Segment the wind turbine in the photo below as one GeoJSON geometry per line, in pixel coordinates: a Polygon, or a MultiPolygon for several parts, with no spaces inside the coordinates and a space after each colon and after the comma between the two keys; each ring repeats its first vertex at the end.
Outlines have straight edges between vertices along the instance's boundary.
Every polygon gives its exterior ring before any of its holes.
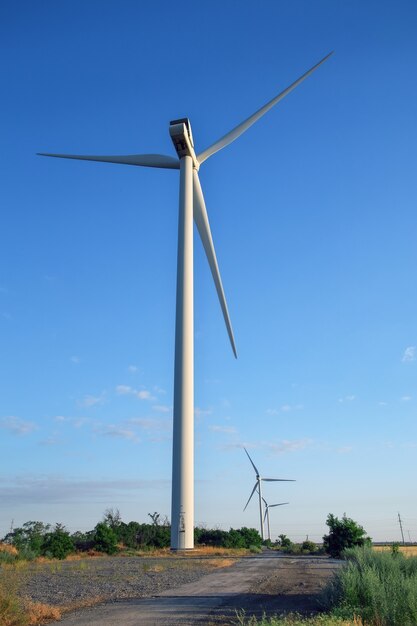
{"type": "Polygon", "coordinates": [[[198,175],[201,164],[211,156],[231,143],[309,76],[330,57],[330,53],[278,95],[272,99],[252,115],[200,153],[195,152],[190,120],[184,117],[170,122],[169,130],[178,158],[157,154],[110,156],[80,155],[38,153],[43,156],[180,170],[176,308],[174,387],[172,486],[171,529],[171,549],[190,549],[194,547],[194,366],[193,257],[193,219],[196,224],[209,263],[233,352],[237,356],[234,338],[216,256],[204,198],[198,175]]]}
{"type": "Polygon", "coordinates": [[[256,481],[252,491],[248,500],[244,508],[244,512],[245,511],[255,491],[258,491],[259,497],[260,524],[261,530],[261,535],[263,541],[264,539],[264,519],[262,507],[262,481],[269,482],[294,482],[294,479],[287,479],[267,478],[261,477],[259,472],[248,452],[245,447],[244,449],[255,471],[256,477],[256,481]]]}
{"type": "Polygon", "coordinates": [[[290,502],[286,502],[268,505],[268,504],[264,497],[262,497],[265,507],[265,514],[263,519],[264,525],[265,523],[265,518],[267,521],[268,535],[268,539],[271,540],[270,525],[270,520],[269,509],[278,506],[286,505],[290,502]]]}

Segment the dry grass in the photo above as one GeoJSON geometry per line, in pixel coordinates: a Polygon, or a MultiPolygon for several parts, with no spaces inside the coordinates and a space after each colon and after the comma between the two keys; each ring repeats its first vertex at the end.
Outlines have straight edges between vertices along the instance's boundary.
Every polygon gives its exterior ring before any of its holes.
{"type": "Polygon", "coordinates": [[[0,552],[5,552],[14,556],[18,555],[18,551],[16,547],[11,545],[0,542],[0,552]]]}
{"type": "Polygon", "coordinates": [[[62,615],[61,609],[57,607],[42,603],[26,602],[25,605],[26,613],[28,621],[27,622],[28,625],[33,626],[46,623],[47,621],[56,620],[60,620],[62,615]]]}
{"type": "Polygon", "coordinates": [[[213,568],[213,569],[230,567],[231,566],[237,562],[233,559],[221,558],[222,559],[217,559],[209,560],[208,563],[209,567],[213,568]]]}
{"type": "MultiPolygon", "coordinates": [[[[417,546],[404,546],[400,545],[399,547],[399,551],[408,557],[413,556],[417,556],[417,546]]],[[[391,545],[384,545],[382,546],[373,546],[373,550],[374,550],[378,552],[391,552],[392,548],[391,549],[391,545]]]]}

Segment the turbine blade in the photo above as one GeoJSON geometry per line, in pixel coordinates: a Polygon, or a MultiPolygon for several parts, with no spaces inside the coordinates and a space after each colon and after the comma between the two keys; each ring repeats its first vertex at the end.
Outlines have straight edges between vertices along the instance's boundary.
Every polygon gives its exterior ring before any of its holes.
{"type": "Polygon", "coordinates": [[[283,91],[267,103],[247,119],[233,129],[214,143],[201,153],[196,156],[200,164],[216,152],[227,146],[242,134],[276,104],[287,95],[309,76],[334,53],[331,52],[283,91]]]}
{"type": "Polygon", "coordinates": [[[262,495],[262,499],[266,507],[268,507],[268,506],[267,502],[263,496],[262,495]]]}
{"type": "Polygon", "coordinates": [[[255,485],[247,502],[243,510],[244,511],[245,511],[253,495],[257,488],[257,483],[255,483],[255,485]]]}
{"type": "Polygon", "coordinates": [[[236,348],[232,328],[225,296],[219,270],[215,251],[209,222],[206,207],[202,190],[197,171],[193,170],[193,188],[194,186],[193,201],[194,219],[206,254],[213,278],[217,292],[231,345],[235,358],[237,358],[236,348]]]}
{"type": "Polygon", "coordinates": [[[57,154],[51,153],[37,153],[38,155],[43,156],[81,160],[104,162],[140,166],[174,169],[180,169],[180,160],[170,156],[155,154],[110,156],[80,155],[57,154]]]}
{"type": "Polygon", "coordinates": [[[267,517],[268,509],[266,509],[265,512],[263,520],[264,524],[267,517]]]}
{"type": "Polygon", "coordinates": [[[285,505],[289,504],[289,502],[283,502],[285,503],[280,503],[269,505],[268,509],[273,507],[285,505]]]}
{"type": "Polygon", "coordinates": [[[259,476],[259,472],[255,465],[245,447],[244,449],[255,471],[257,476],[259,476]]]}
{"type": "Polygon", "coordinates": [[[261,478],[262,481],[275,482],[277,481],[282,482],[294,482],[297,480],[293,479],[283,479],[265,478],[261,478]]]}

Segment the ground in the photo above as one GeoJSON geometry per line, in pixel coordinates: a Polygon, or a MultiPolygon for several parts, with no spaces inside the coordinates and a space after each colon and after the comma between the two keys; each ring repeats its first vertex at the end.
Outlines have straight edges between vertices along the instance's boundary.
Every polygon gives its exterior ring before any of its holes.
{"type": "MultiPolygon", "coordinates": [[[[117,558],[104,561],[97,560],[98,565],[77,572],[78,583],[84,576],[86,585],[91,580],[91,591],[97,593],[99,586],[97,581],[101,581],[101,589],[107,589],[112,600],[91,608],[76,610],[64,616],[61,622],[54,622],[63,626],[113,626],[118,623],[124,626],[184,626],[200,624],[222,625],[236,623],[236,611],[245,611],[247,615],[277,614],[293,611],[309,614],[318,610],[317,600],[321,589],[340,563],[325,557],[303,556],[293,557],[270,551],[261,554],[225,562],[226,567],[214,568],[192,558],[163,561],[147,565],[141,558],[130,563],[124,559],[117,558]],[[125,590],[119,596],[116,589],[125,590]],[[134,564],[137,568],[135,573],[131,572],[134,564]]],[[[71,585],[71,576],[57,576],[54,572],[54,590],[65,595],[62,587],[71,585]]],[[[41,586],[35,585],[39,592],[41,586]]]]}

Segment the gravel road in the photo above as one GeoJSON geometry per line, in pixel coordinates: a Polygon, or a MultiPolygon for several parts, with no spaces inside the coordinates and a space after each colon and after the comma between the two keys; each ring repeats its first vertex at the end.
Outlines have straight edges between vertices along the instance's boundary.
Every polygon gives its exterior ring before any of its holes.
{"type": "Polygon", "coordinates": [[[99,601],[112,601],[130,598],[137,598],[155,595],[172,588],[198,580],[212,570],[215,565],[224,562],[233,562],[234,559],[181,558],[111,557],[99,557],[72,561],[61,561],[31,564],[24,573],[21,594],[27,596],[33,601],[63,607],[73,607],[99,601]]]}
{"type": "Polygon", "coordinates": [[[127,626],[161,626],[222,625],[236,623],[235,610],[244,609],[248,615],[270,615],[292,611],[308,614],[317,610],[316,600],[318,592],[340,563],[321,557],[291,557],[272,552],[266,552],[262,554],[236,560],[232,566],[210,571],[209,560],[194,558],[149,559],[127,558],[108,558],[95,560],[85,569],[77,562],[62,563],[62,568],[57,572],[37,572],[31,581],[27,581],[27,590],[31,592],[32,598],[53,604],[67,605],[75,598],[101,597],[112,600],[93,608],[76,610],[54,624],[65,626],[113,626],[118,623],[127,626]]]}

